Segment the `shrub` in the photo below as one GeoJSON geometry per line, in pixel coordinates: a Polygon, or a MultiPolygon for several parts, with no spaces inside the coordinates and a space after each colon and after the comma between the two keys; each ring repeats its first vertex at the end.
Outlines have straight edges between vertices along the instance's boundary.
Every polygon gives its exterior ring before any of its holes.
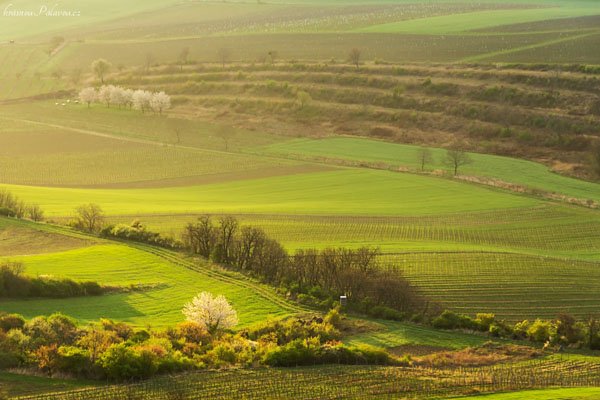
{"type": "MultiPolygon", "coordinates": [[[[148,371],[147,365],[143,366],[142,357],[125,344],[121,343],[111,345],[102,355],[99,359],[98,362],[109,379],[120,380],[135,378],[141,378],[145,377],[142,373],[148,371]]],[[[146,353],[144,356],[146,364],[152,361],[146,353]]],[[[159,368],[156,365],[156,370],[159,368]]]]}
{"type": "Polygon", "coordinates": [[[386,306],[376,306],[371,308],[368,312],[368,314],[375,317],[389,320],[402,321],[406,319],[407,315],[405,312],[401,312],[386,306]]]}
{"type": "Polygon", "coordinates": [[[433,319],[432,324],[435,328],[440,329],[462,329],[483,330],[481,325],[475,320],[467,316],[455,313],[451,311],[446,310],[439,316],[433,319]]]}
{"type": "Polygon", "coordinates": [[[11,217],[15,217],[16,213],[13,209],[6,207],[0,207],[0,216],[11,217]]]}
{"type": "Polygon", "coordinates": [[[22,329],[25,323],[25,319],[20,315],[16,314],[12,314],[0,313],[0,330],[7,332],[13,329],[22,329]]]}
{"type": "Polygon", "coordinates": [[[58,370],[76,375],[82,375],[90,366],[90,355],[88,351],[77,347],[69,346],[61,346],[58,350],[58,354],[59,358],[58,363],[58,370]]]}
{"type": "Polygon", "coordinates": [[[538,342],[545,342],[550,339],[553,332],[553,327],[551,323],[547,321],[542,321],[538,318],[527,330],[527,336],[530,340],[538,342]]]}

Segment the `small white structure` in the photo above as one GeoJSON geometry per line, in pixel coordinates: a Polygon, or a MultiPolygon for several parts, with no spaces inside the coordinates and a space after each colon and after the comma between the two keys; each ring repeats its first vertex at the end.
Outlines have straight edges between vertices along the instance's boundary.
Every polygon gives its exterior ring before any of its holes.
{"type": "Polygon", "coordinates": [[[340,306],[345,306],[347,303],[347,296],[343,295],[341,296],[340,297],[340,306]]]}

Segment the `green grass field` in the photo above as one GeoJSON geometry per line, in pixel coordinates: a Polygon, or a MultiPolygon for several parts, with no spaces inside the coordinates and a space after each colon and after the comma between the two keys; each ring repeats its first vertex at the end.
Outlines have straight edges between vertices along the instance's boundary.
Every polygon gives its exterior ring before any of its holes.
{"type": "MultiPolygon", "coordinates": [[[[600,201],[600,184],[565,177],[550,171],[548,167],[541,164],[520,159],[475,153],[469,153],[473,163],[460,168],[459,172],[462,174],[496,178],[504,181],[550,192],[560,193],[573,197],[600,201]]],[[[420,168],[417,154],[419,147],[373,140],[353,138],[334,137],[319,140],[303,139],[280,143],[257,149],[258,152],[274,153],[288,155],[316,156],[358,161],[375,162],[380,162],[395,166],[406,166],[416,168],[420,168]]],[[[430,148],[435,162],[425,167],[429,169],[440,169],[448,171],[449,167],[443,164],[446,152],[444,149],[430,148]]]]}
{"type": "Polygon", "coordinates": [[[3,300],[2,311],[19,313],[27,318],[61,312],[71,316],[84,323],[96,320],[101,317],[129,322],[137,326],[151,325],[157,328],[174,325],[184,320],[181,310],[185,303],[202,291],[225,295],[238,311],[241,326],[246,326],[271,316],[275,317],[289,314],[296,309],[273,295],[271,291],[236,275],[229,275],[208,269],[205,265],[190,261],[180,260],[163,252],[147,252],[145,245],[138,248],[101,242],[94,246],[54,253],[10,258],[23,261],[28,275],[51,275],[57,277],[68,277],[78,280],[93,280],[102,284],[126,287],[131,284],[151,286],[147,291],[113,294],[100,296],[63,299],[3,300]]]}
{"type": "Polygon", "coordinates": [[[108,215],[200,213],[206,212],[249,213],[328,214],[337,215],[429,215],[535,206],[540,203],[535,200],[510,194],[441,179],[382,171],[350,169],[234,182],[190,187],[161,189],[135,189],[113,190],[67,189],[5,185],[10,190],[19,196],[42,205],[49,216],[71,216],[74,209],[82,203],[93,202],[100,204],[108,215]]]}
{"type": "Polygon", "coordinates": [[[600,397],[600,388],[559,388],[557,389],[529,390],[528,391],[491,394],[477,396],[459,397],[453,399],[455,400],[460,399],[471,398],[479,400],[545,400],[594,400],[600,397]]]}
{"type": "Polygon", "coordinates": [[[463,33],[468,30],[475,30],[511,24],[523,23],[557,19],[578,17],[598,14],[599,10],[588,3],[582,2],[573,2],[575,6],[568,6],[557,8],[551,8],[520,10],[504,10],[482,11],[432,17],[379,25],[360,29],[359,32],[389,33],[420,34],[450,34],[463,33]]]}

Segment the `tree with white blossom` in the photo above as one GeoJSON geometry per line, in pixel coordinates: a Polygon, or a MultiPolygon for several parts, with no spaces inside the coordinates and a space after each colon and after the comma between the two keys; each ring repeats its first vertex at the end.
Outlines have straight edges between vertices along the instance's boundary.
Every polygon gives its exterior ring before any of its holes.
{"type": "Polygon", "coordinates": [[[224,296],[220,295],[216,297],[207,292],[202,292],[192,299],[192,301],[186,304],[182,311],[189,321],[195,322],[203,326],[208,332],[213,333],[219,330],[230,329],[238,324],[237,312],[231,306],[224,296]]]}
{"type": "Polygon", "coordinates": [[[147,108],[149,110],[152,97],[152,93],[148,91],[142,90],[136,90],[133,94],[132,99],[134,108],[141,110],[143,114],[147,108]]]}
{"type": "Polygon", "coordinates": [[[84,102],[88,104],[88,108],[89,108],[91,103],[96,101],[97,97],[97,93],[95,89],[93,87],[89,87],[81,90],[78,97],[81,102],[84,102]]]}
{"type": "Polygon", "coordinates": [[[171,105],[170,96],[163,92],[153,93],[150,105],[154,112],[159,112],[159,114],[162,114],[162,111],[168,109],[171,105]]]}

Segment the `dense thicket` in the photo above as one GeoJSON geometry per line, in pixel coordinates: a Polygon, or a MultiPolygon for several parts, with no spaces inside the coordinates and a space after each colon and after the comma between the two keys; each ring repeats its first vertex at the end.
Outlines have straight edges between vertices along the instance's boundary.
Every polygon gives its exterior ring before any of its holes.
{"type": "Polygon", "coordinates": [[[333,310],[324,318],[276,320],[263,322],[235,333],[209,333],[198,323],[186,321],[164,331],[136,330],[130,325],[102,319],[99,324],[92,324],[88,327],[79,327],[75,320],[61,314],[33,318],[28,322],[20,315],[0,313],[0,368],[18,367],[35,368],[51,375],[57,373],[69,374],[73,376],[100,379],[123,380],[148,378],[154,375],[208,367],[267,365],[280,366],[332,363],[373,364],[395,364],[399,362],[380,349],[365,346],[348,347],[335,340],[341,336],[338,329],[341,319],[337,311],[333,310]]]}
{"type": "Polygon", "coordinates": [[[170,237],[164,236],[155,232],[149,231],[145,225],[138,220],[134,220],[130,225],[124,224],[111,224],[106,226],[101,229],[101,235],[105,237],[110,237],[146,243],[162,247],[171,248],[179,248],[183,245],[178,241],[170,237]]]}
{"type": "Polygon", "coordinates": [[[215,226],[210,216],[201,216],[196,222],[187,224],[184,233],[184,241],[192,251],[212,260],[217,263],[228,264],[250,273],[266,282],[284,287],[301,302],[313,306],[331,307],[341,294],[347,296],[351,305],[367,312],[402,320],[408,315],[399,312],[417,314],[427,311],[428,303],[393,266],[381,265],[378,261],[379,250],[365,247],[360,249],[330,248],[322,250],[308,249],[298,251],[291,257],[279,242],[268,237],[262,229],[250,226],[241,227],[236,219],[229,216],[221,217],[215,226]]]}
{"type": "Polygon", "coordinates": [[[0,216],[19,218],[28,218],[35,221],[41,221],[43,218],[43,212],[39,206],[34,204],[27,204],[17,196],[5,189],[0,189],[0,216]]]}

